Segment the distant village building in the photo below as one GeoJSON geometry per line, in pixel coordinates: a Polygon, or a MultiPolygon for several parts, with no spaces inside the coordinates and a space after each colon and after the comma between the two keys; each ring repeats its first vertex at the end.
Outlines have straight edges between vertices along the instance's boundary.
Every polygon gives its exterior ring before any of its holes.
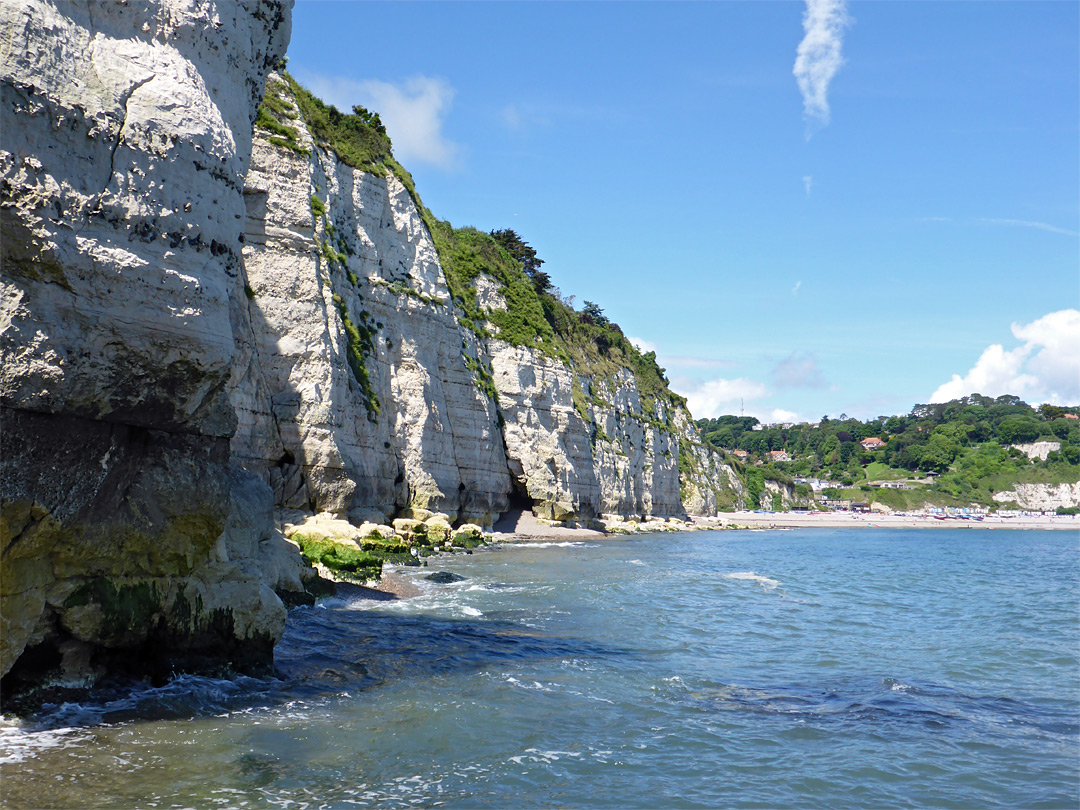
{"type": "Polygon", "coordinates": [[[1075,420],[1080,419],[1080,416],[1070,413],[1066,413],[1062,415],[1066,419],[1071,419],[1075,420]]]}
{"type": "Polygon", "coordinates": [[[740,449],[735,450],[731,451],[732,455],[736,456],[737,458],[744,459],[748,458],[748,452],[740,449]]]}
{"type": "Polygon", "coordinates": [[[869,437],[859,442],[865,450],[871,451],[879,449],[887,444],[883,440],[877,437],[869,437]]]}
{"type": "Polygon", "coordinates": [[[850,508],[852,512],[864,513],[868,513],[871,511],[869,502],[853,502],[850,508]]]}
{"type": "Polygon", "coordinates": [[[786,451],[780,450],[769,451],[768,455],[770,460],[776,462],[788,462],[792,460],[790,455],[786,451]]]}

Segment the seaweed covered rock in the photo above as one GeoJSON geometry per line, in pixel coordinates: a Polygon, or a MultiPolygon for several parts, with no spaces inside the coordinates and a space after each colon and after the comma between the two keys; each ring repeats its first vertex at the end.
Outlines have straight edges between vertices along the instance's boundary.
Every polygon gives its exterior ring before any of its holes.
{"type": "Polygon", "coordinates": [[[452,546],[462,548],[474,548],[481,545],[485,542],[485,536],[482,528],[474,524],[464,524],[453,531],[452,538],[452,546]]]}

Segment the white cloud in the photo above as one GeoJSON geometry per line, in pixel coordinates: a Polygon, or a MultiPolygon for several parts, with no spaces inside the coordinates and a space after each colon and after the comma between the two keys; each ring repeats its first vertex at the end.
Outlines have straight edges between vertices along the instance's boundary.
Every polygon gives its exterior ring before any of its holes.
{"type": "Polygon", "coordinates": [[[827,383],[818,363],[815,355],[809,352],[794,352],[779,362],[770,373],[774,384],[779,388],[825,388],[827,383]]]}
{"type": "Polygon", "coordinates": [[[456,165],[460,148],[447,139],[442,130],[445,118],[449,111],[455,92],[446,80],[434,77],[418,76],[395,83],[373,80],[361,80],[305,74],[300,77],[315,95],[348,113],[354,105],[360,104],[379,114],[393,143],[395,156],[404,163],[423,162],[448,169],[456,165]]]}
{"type": "Polygon", "coordinates": [[[802,281],[798,280],[791,290],[792,296],[797,295],[801,287],[802,281]]]}
{"type": "Polygon", "coordinates": [[[696,418],[711,418],[724,414],[738,414],[745,400],[759,399],[769,394],[768,389],[762,383],[746,378],[739,378],[731,380],[719,378],[701,383],[681,386],[680,393],[687,398],[690,412],[696,418]]]}
{"type": "Polygon", "coordinates": [[[768,423],[786,423],[799,421],[797,412],[776,408],[771,411],[768,423]]]}
{"type": "Polygon", "coordinates": [[[810,198],[813,184],[813,175],[802,176],[806,196],[810,198]]]}
{"type": "Polygon", "coordinates": [[[823,126],[829,123],[830,112],[827,97],[829,84],[843,63],[841,52],[843,33],[849,22],[845,0],[806,0],[806,9],[803,16],[804,39],[799,44],[793,72],[803,97],[805,116],[808,122],[823,126]]]}
{"type": "Polygon", "coordinates": [[[712,418],[727,414],[752,416],[767,424],[794,422],[800,421],[800,416],[795,411],[768,406],[757,401],[771,394],[767,386],[758,381],[747,378],[726,379],[722,378],[699,382],[686,377],[675,377],[672,382],[673,389],[687,398],[688,407],[694,418],[712,418]]]}
{"type": "Polygon", "coordinates": [[[1002,344],[994,344],[985,349],[972,369],[964,376],[954,374],[950,381],[940,386],[930,398],[930,402],[944,402],[973,393],[994,396],[1013,394],[1034,403],[1049,402],[1060,404],[1080,404],[1080,310],[1066,309],[1046,315],[1029,324],[1012,324],[1011,331],[1016,339],[1024,342],[1008,351],[1002,344]]]}
{"type": "Polygon", "coordinates": [[[657,345],[651,342],[639,338],[628,336],[627,338],[629,342],[643,354],[650,351],[655,352],[657,351],[657,345]]]}
{"type": "MultiPolygon", "coordinates": [[[[1029,228],[1046,232],[1074,237],[1080,236],[1080,232],[1046,223],[1035,221],[1001,218],[969,218],[956,221],[967,226],[971,224],[982,225],[1029,228]]],[[[951,217],[933,216],[917,218],[918,222],[933,222],[950,223],[955,221],[951,217]]]]}

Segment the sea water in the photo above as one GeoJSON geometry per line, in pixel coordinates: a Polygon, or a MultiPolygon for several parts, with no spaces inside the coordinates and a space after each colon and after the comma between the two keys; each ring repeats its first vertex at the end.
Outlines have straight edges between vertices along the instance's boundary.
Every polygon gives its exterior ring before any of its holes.
{"type": "Polygon", "coordinates": [[[37,718],[0,725],[0,796],[5,807],[498,808],[1076,808],[1080,802],[1080,537],[1074,532],[852,530],[687,532],[572,542],[505,545],[432,561],[427,569],[403,569],[423,595],[396,602],[332,600],[293,611],[277,653],[276,678],[223,680],[185,676],[157,688],[133,685],[100,692],[76,704],[49,706],[37,718]],[[424,579],[434,570],[452,571],[466,579],[443,586],[424,579]]]}

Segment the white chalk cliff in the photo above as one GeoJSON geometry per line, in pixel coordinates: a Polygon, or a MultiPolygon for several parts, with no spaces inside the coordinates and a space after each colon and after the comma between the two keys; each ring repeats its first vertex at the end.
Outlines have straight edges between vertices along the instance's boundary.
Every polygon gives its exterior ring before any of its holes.
{"type": "MultiPolygon", "coordinates": [[[[587,522],[604,516],[671,517],[708,513],[744,497],[737,475],[704,444],[677,397],[643,396],[631,370],[585,374],[538,346],[515,345],[468,321],[451,295],[435,243],[412,193],[395,174],[355,169],[313,138],[279,77],[270,78],[296,140],[290,144],[253,127],[266,79],[287,48],[291,0],[162,0],[134,3],[29,1],[0,4],[0,328],[2,429],[0,539],[0,674],[27,681],[56,670],[93,677],[123,657],[159,674],[180,666],[266,668],[284,624],[283,594],[301,593],[310,570],[274,524],[273,508],[333,513],[357,524],[442,513],[450,523],[488,526],[514,503],[550,520],[587,522]]],[[[471,282],[488,314],[511,305],[499,281],[481,274],[471,282]]]]}
{"type": "MultiPolygon", "coordinates": [[[[330,149],[315,142],[281,77],[271,76],[269,91],[289,105],[284,121],[295,130],[298,149],[275,143],[272,135],[257,129],[251,169],[246,180],[247,217],[244,264],[251,295],[249,306],[254,338],[251,361],[231,396],[240,422],[232,441],[232,458],[271,484],[279,506],[333,512],[365,520],[419,509],[445,513],[453,520],[491,525],[515,493],[540,517],[560,521],[586,521],[605,514],[663,517],[715,513],[717,490],[728,490],[730,501],[739,500],[738,479],[701,441],[686,411],[661,400],[647,408],[627,368],[605,378],[585,376],[537,349],[513,345],[467,328],[451,296],[435,245],[412,196],[397,176],[364,172],[343,163],[330,149]],[[347,321],[363,331],[364,384],[350,368],[347,321]],[[483,370],[488,370],[495,390],[484,392],[483,370]],[[588,405],[575,405],[575,385],[588,405]],[[688,454],[680,477],[679,452],[688,454]]],[[[475,281],[480,301],[490,309],[508,306],[497,281],[482,274],[475,281]]]]}
{"type": "Polygon", "coordinates": [[[229,398],[238,350],[250,332],[242,281],[243,182],[248,170],[252,125],[268,71],[288,46],[290,2],[278,0],[119,2],[25,2],[0,4],[0,354],[2,521],[0,525],[0,675],[24,655],[28,670],[102,671],[115,651],[158,671],[212,660],[252,669],[267,665],[286,613],[273,587],[287,572],[262,573],[257,561],[279,559],[259,547],[274,544],[269,491],[251,476],[229,469],[229,441],[237,423],[229,398]],[[241,530],[227,520],[254,490],[265,504],[241,530]]]}

